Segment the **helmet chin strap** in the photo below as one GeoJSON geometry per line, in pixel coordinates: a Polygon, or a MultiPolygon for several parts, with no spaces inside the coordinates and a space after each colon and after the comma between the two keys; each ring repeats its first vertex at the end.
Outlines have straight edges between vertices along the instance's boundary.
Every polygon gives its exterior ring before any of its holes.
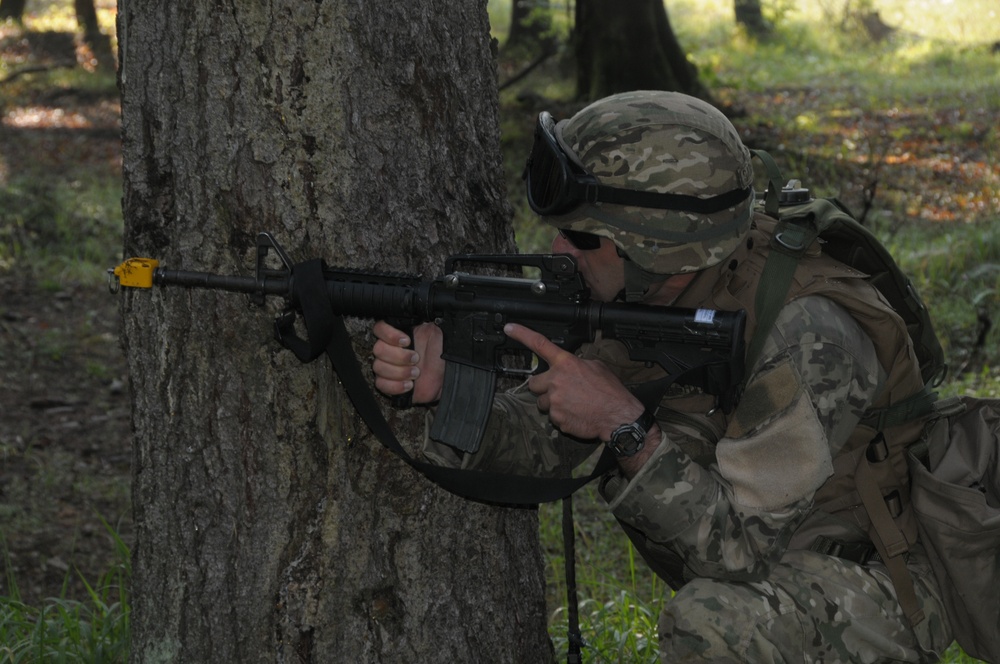
{"type": "Polygon", "coordinates": [[[625,288],[618,294],[617,299],[630,303],[636,303],[642,301],[652,285],[667,280],[672,275],[666,274],[657,274],[645,270],[626,256],[619,249],[619,253],[623,256],[623,265],[625,280],[625,288]]]}

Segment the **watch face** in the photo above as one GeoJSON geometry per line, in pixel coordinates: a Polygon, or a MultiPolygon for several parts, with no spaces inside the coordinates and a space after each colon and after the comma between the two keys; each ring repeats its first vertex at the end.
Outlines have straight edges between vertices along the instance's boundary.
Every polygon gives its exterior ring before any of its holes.
{"type": "Polygon", "coordinates": [[[611,442],[613,450],[620,456],[631,456],[640,450],[645,438],[645,432],[641,431],[635,424],[631,424],[620,427],[614,431],[611,437],[611,442]]]}
{"type": "Polygon", "coordinates": [[[655,422],[654,416],[647,410],[633,423],[620,426],[614,430],[608,443],[614,453],[619,456],[633,456],[643,448],[646,435],[655,422]]]}

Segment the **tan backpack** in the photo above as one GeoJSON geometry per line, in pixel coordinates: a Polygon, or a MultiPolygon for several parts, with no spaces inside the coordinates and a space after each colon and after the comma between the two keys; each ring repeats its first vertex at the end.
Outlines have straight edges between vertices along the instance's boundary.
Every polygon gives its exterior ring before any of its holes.
{"type": "MultiPolygon", "coordinates": [[[[991,662],[1000,662],[1000,399],[955,398],[936,402],[931,388],[941,383],[946,372],[943,352],[934,332],[928,311],[907,278],[880,244],[837,200],[811,199],[806,190],[791,182],[781,190],[781,206],[772,197],[767,201],[771,215],[781,220],[776,231],[778,249],[761,279],[769,285],[757,308],[764,327],[773,321],[801,250],[818,237],[824,241],[823,251],[871,276],[870,280],[905,321],[928,389],[886,412],[888,422],[899,422],[931,415],[919,439],[905,451],[910,480],[910,499],[920,537],[928,553],[957,642],[971,656],[991,662]]],[[[920,618],[908,573],[889,568],[906,614],[920,618]]],[[[777,167],[766,153],[757,153],[769,169],[769,191],[779,191],[777,167]]],[[[873,494],[872,505],[882,502],[877,487],[867,486],[859,476],[859,492],[873,494]]],[[[765,334],[757,333],[749,346],[748,358],[759,352],[765,334]]],[[[874,521],[892,530],[891,521],[869,513],[874,521]]]]}
{"type": "Polygon", "coordinates": [[[959,645],[972,657],[1000,663],[1000,399],[963,398],[946,399],[938,404],[939,417],[929,423],[921,439],[907,451],[911,482],[911,502],[917,517],[918,528],[940,586],[943,599],[959,645]]]}

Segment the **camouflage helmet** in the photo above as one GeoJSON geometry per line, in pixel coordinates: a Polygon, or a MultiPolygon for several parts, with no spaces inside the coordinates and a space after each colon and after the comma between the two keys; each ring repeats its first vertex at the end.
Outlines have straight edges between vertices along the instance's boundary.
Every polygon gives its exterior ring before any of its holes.
{"type": "Polygon", "coordinates": [[[609,96],[586,107],[571,118],[555,124],[555,137],[567,156],[602,185],[630,190],[673,194],[692,203],[662,208],[589,201],[564,214],[543,216],[543,220],[557,228],[581,231],[609,238],[641,269],[654,274],[667,275],[698,271],[721,262],[735,250],[749,230],[754,199],[751,157],[731,122],[713,105],[680,93],[660,91],[636,91],[609,96]],[[700,206],[695,199],[724,200],[724,206],[700,206]]]}

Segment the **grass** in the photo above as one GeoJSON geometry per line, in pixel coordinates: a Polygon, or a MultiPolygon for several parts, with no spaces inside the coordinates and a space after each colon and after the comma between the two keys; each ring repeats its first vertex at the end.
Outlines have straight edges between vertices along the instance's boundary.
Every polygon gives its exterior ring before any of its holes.
{"type": "MultiPolygon", "coordinates": [[[[583,657],[586,662],[658,662],[657,623],[662,603],[669,598],[669,588],[645,566],[630,543],[625,540],[613,517],[604,508],[593,484],[578,492],[574,499],[579,626],[583,641],[583,657]]],[[[540,505],[541,541],[546,554],[549,605],[553,607],[548,628],[558,656],[569,649],[567,593],[562,528],[562,503],[540,505]]]]}
{"type": "Polygon", "coordinates": [[[103,269],[117,262],[120,252],[122,223],[120,202],[121,192],[120,180],[83,174],[60,180],[42,179],[35,173],[14,176],[0,191],[0,272],[23,268],[54,290],[67,281],[94,285],[103,279],[103,269]]]}
{"type": "Polygon", "coordinates": [[[43,662],[50,664],[116,664],[128,661],[130,639],[128,589],[130,574],[130,550],[113,529],[105,524],[116,545],[119,563],[92,585],[81,577],[89,596],[87,602],[62,598],[49,598],[40,605],[29,605],[21,601],[15,577],[8,572],[8,595],[0,598],[0,663],[43,662]]]}
{"type": "MultiPolygon", "coordinates": [[[[76,108],[73,101],[103,100],[111,110],[118,97],[115,73],[84,67],[59,67],[18,76],[1,84],[0,114],[5,115],[6,151],[0,152],[0,272],[21,272],[57,291],[64,283],[95,284],[103,279],[103,269],[119,260],[122,228],[121,205],[121,178],[116,149],[107,153],[93,147],[96,142],[76,139],[73,132],[101,132],[110,109],[94,115],[92,108],[76,108]]],[[[16,44],[24,33],[64,34],[70,37],[77,29],[72,3],[39,0],[30,3],[22,25],[0,21],[0,43],[13,43],[11,58],[0,58],[0,79],[25,67],[24,54],[16,44]]],[[[98,16],[105,34],[115,34],[114,0],[97,0],[98,16]]],[[[115,128],[105,126],[104,131],[117,136],[115,128]]],[[[64,54],[53,56],[62,62],[64,54]]]]}

